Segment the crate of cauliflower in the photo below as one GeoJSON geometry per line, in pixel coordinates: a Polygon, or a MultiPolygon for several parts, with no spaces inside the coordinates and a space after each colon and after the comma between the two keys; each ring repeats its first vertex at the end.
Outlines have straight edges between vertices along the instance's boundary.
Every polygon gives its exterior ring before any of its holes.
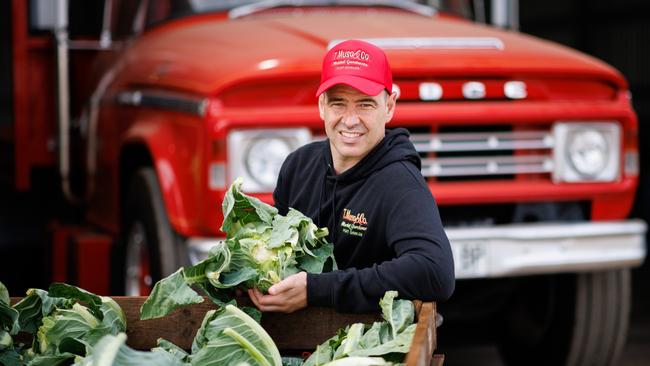
{"type": "Polygon", "coordinates": [[[257,288],[265,292],[270,286],[299,271],[319,273],[337,269],[332,244],[327,241],[327,229],[317,227],[310,218],[292,209],[283,217],[275,208],[241,192],[242,181],[238,178],[228,190],[223,203],[224,221],[221,228],[227,235],[226,240],[215,243],[207,258],[193,266],[182,268],[156,283],[149,297],[101,297],[67,284],[53,284],[48,292],[34,289],[23,300],[15,299],[11,307],[5,290],[0,293],[0,363],[11,365],[215,365],[310,366],[441,365],[445,357],[433,355],[436,345],[435,304],[398,299],[398,292],[388,291],[380,301],[381,314],[342,314],[328,308],[310,307],[291,314],[267,313],[262,316],[246,297],[236,297],[237,289],[257,288]],[[32,346],[14,339],[19,332],[33,334],[32,346]]]}
{"type": "Polygon", "coordinates": [[[435,305],[428,302],[416,309],[412,302],[398,299],[395,291],[388,291],[380,301],[381,319],[374,315],[337,314],[332,309],[308,308],[293,314],[265,314],[263,320],[257,310],[244,306],[240,309],[234,298],[234,288],[257,288],[264,291],[287,276],[302,271],[318,273],[337,269],[332,244],[327,241],[328,228],[319,228],[307,216],[291,208],[286,216],[280,215],[277,209],[241,192],[242,179],[237,179],[227,191],[223,204],[224,221],[221,228],[228,238],[213,247],[207,259],[190,268],[183,268],[155,285],[152,293],[141,307],[141,320],[163,317],[180,307],[202,303],[207,296],[219,308],[207,311],[191,345],[191,352],[182,354],[182,360],[190,364],[210,364],[210,360],[220,359],[219,364],[246,365],[389,365],[406,363],[410,365],[430,365],[435,346],[435,305]],[[294,358],[281,358],[279,349],[309,351],[310,357],[294,358]],[[418,313],[419,323],[414,322],[418,313]]]}

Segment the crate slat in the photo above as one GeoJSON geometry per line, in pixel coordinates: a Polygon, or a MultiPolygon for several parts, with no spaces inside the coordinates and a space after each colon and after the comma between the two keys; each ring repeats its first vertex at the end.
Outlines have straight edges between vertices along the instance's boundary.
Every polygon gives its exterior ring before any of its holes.
{"type": "Polygon", "coordinates": [[[436,333],[435,314],[436,308],[434,302],[423,302],[420,307],[416,306],[418,317],[418,321],[412,343],[411,347],[406,357],[406,366],[428,366],[432,361],[432,355],[437,345],[436,333]]]}
{"type": "MultiPolygon", "coordinates": [[[[311,307],[290,314],[272,313],[264,313],[262,317],[262,325],[275,342],[279,349],[288,350],[313,350],[319,344],[337,333],[338,329],[356,322],[370,323],[380,319],[379,314],[340,314],[329,308],[311,307]]],[[[133,348],[147,350],[155,346],[158,338],[164,338],[185,349],[190,349],[192,341],[207,311],[218,308],[208,300],[202,303],[181,308],[166,317],[148,320],[139,320],[140,314],[140,307],[147,297],[112,297],[124,310],[127,321],[127,344],[133,348]]],[[[251,306],[251,301],[246,298],[237,301],[240,306],[251,306]]]]}

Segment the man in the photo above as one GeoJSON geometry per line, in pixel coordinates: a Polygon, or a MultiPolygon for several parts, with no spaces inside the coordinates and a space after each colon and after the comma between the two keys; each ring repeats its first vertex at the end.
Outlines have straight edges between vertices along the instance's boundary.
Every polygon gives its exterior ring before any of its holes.
{"type": "Polygon", "coordinates": [[[392,90],[392,75],[385,52],[373,45],[356,39],[337,44],[324,57],[320,88],[317,93],[320,116],[323,120],[328,139],[306,145],[288,156],[281,168],[274,197],[279,213],[285,214],[290,206],[313,218],[318,227],[327,226],[340,270],[321,274],[297,273],[270,287],[267,296],[254,289],[249,291],[252,300],[261,311],[291,312],[310,305],[335,307],[338,311],[355,312],[377,310],[380,297],[388,290],[397,290],[402,298],[443,301],[450,297],[454,287],[454,271],[451,250],[440,220],[435,202],[420,171],[420,159],[408,137],[408,132],[401,128],[386,131],[385,126],[393,118],[397,96],[392,90]]]}

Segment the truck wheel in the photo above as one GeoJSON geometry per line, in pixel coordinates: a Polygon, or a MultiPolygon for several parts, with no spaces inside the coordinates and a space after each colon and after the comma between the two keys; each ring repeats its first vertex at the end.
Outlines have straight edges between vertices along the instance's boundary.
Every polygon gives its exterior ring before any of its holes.
{"type": "Polygon", "coordinates": [[[135,173],[128,187],[126,198],[123,204],[123,228],[117,258],[121,268],[117,281],[122,293],[129,296],[148,295],[154,283],[185,265],[189,262],[187,253],[180,237],[173,230],[170,225],[155,172],[152,168],[142,168],[135,173]]]}
{"type": "Polygon", "coordinates": [[[631,290],[629,269],[624,269],[573,275],[541,276],[526,283],[516,295],[515,300],[507,310],[500,347],[501,355],[507,365],[539,365],[600,366],[616,365],[618,358],[625,343],[628,326],[631,290]]]}

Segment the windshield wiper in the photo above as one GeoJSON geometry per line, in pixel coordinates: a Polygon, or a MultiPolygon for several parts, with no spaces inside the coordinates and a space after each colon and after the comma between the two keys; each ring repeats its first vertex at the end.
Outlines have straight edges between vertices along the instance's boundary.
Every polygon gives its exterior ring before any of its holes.
{"type": "Polygon", "coordinates": [[[435,8],[406,0],[315,0],[265,0],[241,6],[234,8],[229,11],[229,18],[233,19],[242,17],[269,9],[281,7],[321,6],[337,5],[348,6],[378,6],[396,8],[408,11],[428,17],[433,16],[436,12],[435,8]]]}

